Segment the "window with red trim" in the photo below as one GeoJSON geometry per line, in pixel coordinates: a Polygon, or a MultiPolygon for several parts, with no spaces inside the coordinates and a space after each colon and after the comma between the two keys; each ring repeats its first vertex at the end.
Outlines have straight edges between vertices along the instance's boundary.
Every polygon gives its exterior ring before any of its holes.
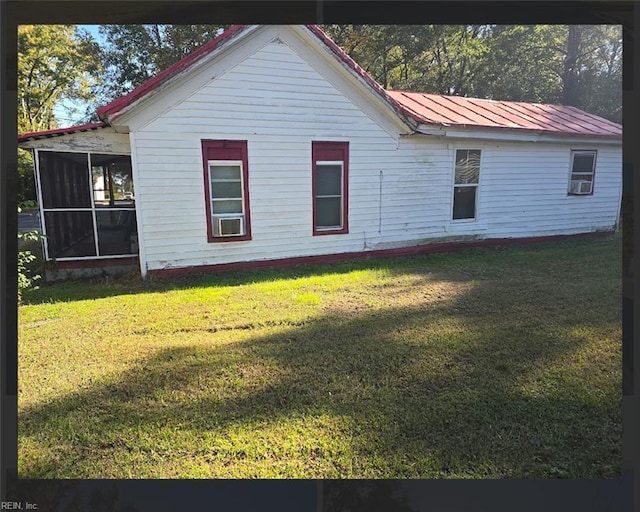
{"type": "Polygon", "coordinates": [[[225,140],[203,140],[202,145],[207,225],[207,237],[209,242],[226,242],[251,240],[250,208],[248,178],[247,141],[225,140]]]}
{"type": "Polygon", "coordinates": [[[348,158],[349,142],[312,142],[312,184],[313,206],[313,235],[319,235],[348,233],[348,158]]]}

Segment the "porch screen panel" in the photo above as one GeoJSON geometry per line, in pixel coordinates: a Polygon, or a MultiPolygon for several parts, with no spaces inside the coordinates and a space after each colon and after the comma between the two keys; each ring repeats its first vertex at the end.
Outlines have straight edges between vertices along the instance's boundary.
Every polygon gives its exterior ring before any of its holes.
{"type": "Polygon", "coordinates": [[[89,192],[89,179],[87,171],[87,155],[82,153],[39,152],[39,159],[40,179],[42,192],[43,208],[47,209],[68,208],[91,208],[91,200],[89,192]]]}
{"type": "Polygon", "coordinates": [[[137,228],[135,211],[131,210],[111,210],[105,209],[96,212],[96,218],[98,238],[98,243],[100,255],[110,255],[133,254],[137,253],[137,228]]]}
{"type": "Polygon", "coordinates": [[[130,157],[125,155],[97,154],[92,153],[90,157],[91,161],[92,191],[94,201],[99,255],[104,256],[129,255],[137,254],[137,229],[135,205],[135,194],[133,182],[131,161],[130,157]]]}
{"type": "Polygon", "coordinates": [[[45,225],[47,230],[47,241],[49,254],[51,258],[66,257],[87,257],[96,256],[93,222],[91,211],[45,211],[44,216],[45,225]]]}

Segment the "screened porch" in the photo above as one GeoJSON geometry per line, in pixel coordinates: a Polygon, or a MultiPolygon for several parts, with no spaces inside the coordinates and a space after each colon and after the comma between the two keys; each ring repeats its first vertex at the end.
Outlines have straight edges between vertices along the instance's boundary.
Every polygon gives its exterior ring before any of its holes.
{"type": "Polygon", "coordinates": [[[47,260],[69,261],[73,260],[119,258],[137,256],[138,247],[135,196],[130,155],[77,152],[46,151],[35,149],[36,174],[43,231],[45,236],[44,251],[47,260]]]}

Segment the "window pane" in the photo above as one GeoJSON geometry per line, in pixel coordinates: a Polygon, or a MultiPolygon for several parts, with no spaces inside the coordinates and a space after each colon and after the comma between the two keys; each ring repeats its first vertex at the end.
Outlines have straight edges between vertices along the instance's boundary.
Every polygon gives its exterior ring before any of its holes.
{"type": "Polygon", "coordinates": [[[341,227],[341,198],[316,198],[316,228],[331,227],[341,227]]]}
{"type": "Polygon", "coordinates": [[[234,179],[241,180],[241,171],[239,165],[216,165],[210,165],[211,175],[211,180],[226,179],[234,179]]]}
{"type": "Polygon", "coordinates": [[[238,198],[242,197],[241,182],[237,181],[238,182],[212,182],[211,186],[212,188],[212,198],[238,198]]]}
{"type": "Polygon", "coordinates": [[[453,220],[475,218],[476,191],[477,187],[454,187],[454,197],[453,220]]]}
{"type": "Polygon", "coordinates": [[[39,152],[39,171],[44,208],[78,208],[91,206],[90,192],[88,172],[88,162],[86,153],[73,153],[39,152]]]}
{"type": "Polygon", "coordinates": [[[44,223],[46,231],[48,251],[51,258],[56,258],[90,256],[96,256],[92,215],[90,211],[73,212],[63,211],[44,212],[44,223]]]}
{"type": "Polygon", "coordinates": [[[242,213],[242,200],[218,200],[212,201],[212,206],[213,214],[236,213],[242,213]]]}
{"type": "Polygon", "coordinates": [[[577,173],[592,173],[593,169],[594,159],[595,155],[591,154],[574,154],[573,167],[572,172],[577,173]]]}
{"type": "Polygon", "coordinates": [[[97,207],[130,207],[134,206],[134,190],[130,157],[126,155],[115,155],[91,154],[92,170],[92,180],[94,203],[97,207]]]}
{"type": "Polygon", "coordinates": [[[137,231],[135,210],[103,210],[96,212],[99,251],[100,255],[124,255],[137,253],[137,231]]]}
{"type": "Polygon", "coordinates": [[[341,165],[316,164],[316,196],[331,195],[341,195],[341,180],[342,178],[341,165]]]}
{"type": "Polygon", "coordinates": [[[456,150],[455,184],[461,184],[478,183],[479,179],[480,163],[481,150],[456,150]]]}

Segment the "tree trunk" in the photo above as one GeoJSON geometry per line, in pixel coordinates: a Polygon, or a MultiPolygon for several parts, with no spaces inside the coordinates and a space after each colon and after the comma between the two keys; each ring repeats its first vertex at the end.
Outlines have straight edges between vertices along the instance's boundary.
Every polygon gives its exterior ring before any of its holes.
{"type": "Polygon", "coordinates": [[[582,27],[570,24],[569,29],[567,43],[567,51],[564,62],[563,85],[563,105],[577,106],[579,102],[578,93],[578,57],[582,33],[582,27]]]}

